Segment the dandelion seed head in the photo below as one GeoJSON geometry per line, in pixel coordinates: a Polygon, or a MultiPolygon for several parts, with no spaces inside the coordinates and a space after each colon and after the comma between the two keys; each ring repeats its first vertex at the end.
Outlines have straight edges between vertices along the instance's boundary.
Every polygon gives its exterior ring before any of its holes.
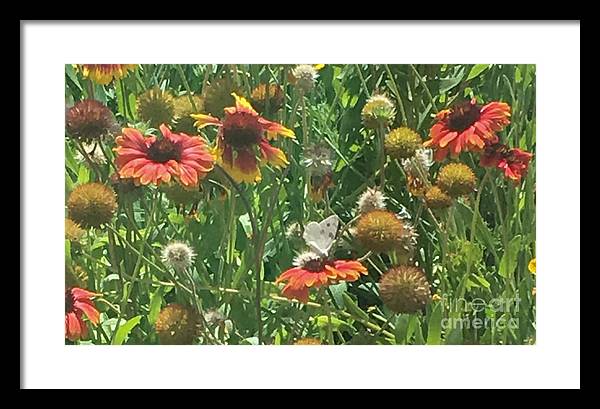
{"type": "Polygon", "coordinates": [[[191,266],[196,255],[192,248],[188,244],[181,242],[172,242],[165,246],[162,251],[161,258],[164,263],[177,271],[182,271],[191,266]]]}
{"type": "Polygon", "coordinates": [[[377,188],[367,188],[360,196],[357,202],[358,209],[359,213],[366,213],[372,210],[380,210],[386,208],[386,203],[387,198],[381,190],[377,188]]]}
{"type": "Polygon", "coordinates": [[[333,165],[331,149],[324,143],[313,143],[308,145],[304,148],[302,157],[300,164],[308,169],[311,174],[317,176],[323,176],[327,174],[331,171],[333,165]]]}
{"type": "Polygon", "coordinates": [[[312,65],[308,64],[300,64],[293,68],[291,72],[293,77],[295,81],[296,86],[305,92],[307,92],[313,89],[317,79],[319,75],[316,67],[312,65]]]}

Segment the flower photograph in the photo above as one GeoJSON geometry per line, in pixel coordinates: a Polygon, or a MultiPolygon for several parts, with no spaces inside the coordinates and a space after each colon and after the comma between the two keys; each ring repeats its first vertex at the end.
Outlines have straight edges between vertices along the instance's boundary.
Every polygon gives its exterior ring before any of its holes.
{"type": "Polygon", "coordinates": [[[65,64],[64,213],[65,303],[64,344],[76,345],[536,345],[536,64],[319,64],[155,64],[78,64],[65,64]]]}

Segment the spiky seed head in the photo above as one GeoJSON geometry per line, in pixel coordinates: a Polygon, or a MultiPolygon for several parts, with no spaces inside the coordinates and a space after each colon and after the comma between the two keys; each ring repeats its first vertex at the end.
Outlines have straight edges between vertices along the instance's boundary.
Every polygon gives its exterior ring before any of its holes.
{"type": "Polygon", "coordinates": [[[114,116],[108,107],[99,101],[91,99],[87,99],[78,102],[72,107],[66,109],[66,115],[65,122],[67,135],[71,138],[83,142],[90,143],[98,141],[118,131],[117,123],[114,116]]]}
{"type": "Polygon", "coordinates": [[[104,224],[110,222],[117,208],[117,204],[115,192],[106,185],[99,183],[93,182],[77,186],[70,194],[67,203],[69,218],[80,225],[84,228],[95,227],[99,227],[104,224]]]}
{"type": "Polygon", "coordinates": [[[399,160],[413,157],[422,144],[422,138],[418,133],[407,127],[401,127],[391,130],[386,136],[384,142],[386,153],[391,157],[399,160]]]}
{"type": "Polygon", "coordinates": [[[386,127],[394,121],[396,113],[394,105],[386,95],[380,94],[375,94],[369,98],[363,108],[361,113],[363,124],[368,128],[377,129],[381,126],[386,127]]]}
{"type": "Polygon", "coordinates": [[[471,168],[465,164],[461,163],[449,163],[442,168],[439,172],[436,180],[436,184],[449,195],[454,198],[471,193],[475,190],[477,180],[475,175],[471,168]]]}
{"type": "Polygon", "coordinates": [[[137,113],[139,118],[144,122],[148,122],[151,127],[157,128],[162,124],[169,124],[173,120],[174,114],[174,103],[172,94],[168,91],[161,90],[157,85],[141,94],[137,100],[137,113]]]}
{"type": "Polygon", "coordinates": [[[428,207],[432,209],[443,209],[452,206],[452,197],[435,185],[429,188],[425,194],[425,200],[428,207]]]}
{"type": "Polygon", "coordinates": [[[193,344],[198,335],[200,322],[197,313],[190,308],[177,304],[172,303],[164,307],[158,315],[155,325],[156,332],[158,336],[159,340],[162,345],[186,345],[193,344]]]}
{"type": "Polygon", "coordinates": [[[403,243],[405,231],[404,222],[397,217],[393,212],[385,210],[373,210],[361,215],[356,224],[356,237],[360,244],[367,250],[379,253],[395,250],[401,247],[403,243]]]}
{"type": "Polygon", "coordinates": [[[217,117],[224,117],[224,109],[227,107],[235,106],[235,98],[230,94],[235,93],[239,95],[243,92],[240,88],[233,83],[228,77],[212,81],[208,84],[204,93],[204,108],[207,113],[217,117]]]}
{"type": "Polygon", "coordinates": [[[65,237],[70,241],[75,242],[79,242],[82,238],[85,233],[81,226],[72,220],[66,217],[65,222],[65,237]]]}
{"type": "Polygon", "coordinates": [[[389,271],[383,274],[380,280],[379,287],[381,297],[385,305],[391,310],[397,313],[414,313],[423,309],[431,299],[430,285],[424,272],[418,267],[406,265],[401,265],[390,269],[389,271]]]}

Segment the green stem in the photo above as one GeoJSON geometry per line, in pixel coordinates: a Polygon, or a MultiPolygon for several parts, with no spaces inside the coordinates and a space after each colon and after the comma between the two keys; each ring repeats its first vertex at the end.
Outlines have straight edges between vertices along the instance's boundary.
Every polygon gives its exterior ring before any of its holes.
{"type": "Polygon", "coordinates": [[[385,167],[386,163],[385,142],[385,132],[384,125],[380,123],[378,130],[379,141],[378,141],[380,148],[379,156],[380,158],[380,190],[383,194],[385,185],[385,167]]]}
{"type": "Polygon", "coordinates": [[[331,310],[328,303],[326,296],[325,287],[321,287],[319,291],[320,293],[320,297],[322,300],[322,306],[325,313],[327,317],[328,323],[327,327],[328,341],[328,345],[335,345],[335,341],[333,333],[333,327],[332,323],[331,310]]]}
{"type": "Polygon", "coordinates": [[[176,66],[185,88],[186,88],[187,94],[188,99],[194,111],[194,112],[198,112],[197,107],[193,98],[191,89],[184,72],[182,67],[181,64],[177,64],[176,66]]]}
{"type": "MultiPolygon", "coordinates": [[[[473,245],[475,244],[474,240],[475,234],[476,224],[480,216],[479,208],[483,189],[491,172],[487,168],[484,177],[483,177],[478,190],[474,207],[473,212],[469,241],[473,245]]],[[[470,256],[467,261],[466,277],[469,277],[471,268],[472,261],[471,261],[470,256]]],[[[459,298],[463,298],[466,288],[463,286],[460,290],[459,298]]]]}
{"type": "Polygon", "coordinates": [[[432,105],[432,107],[437,114],[439,111],[436,105],[433,97],[428,87],[422,77],[416,69],[414,65],[410,63],[410,66],[412,70],[415,74],[423,87],[432,105]]]}
{"type": "MultiPolygon", "coordinates": [[[[194,282],[192,274],[185,268],[184,272],[187,278],[190,282],[191,287],[192,291],[191,297],[195,307],[198,313],[198,315],[202,323],[202,332],[205,333],[205,337],[206,339],[211,341],[215,344],[219,343],[214,336],[210,331],[208,324],[205,318],[203,310],[198,299],[195,282],[194,282]]],[[[174,282],[177,283],[177,281],[174,282]]]]}
{"type": "Polygon", "coordinates": [[[407,118],[402,99],[394,77],[391,72],[388,65],[386,63],[385,65],[385,69],[390,79],[392,86],[392,90],[394,93],[398,102],[400,108],[400,112],[402,117],[402,123],[404,126],[408,126],[407,118]]]}
{"type": "Polygon", "coordinates": [[[366,82],[359,65],[355,63],[355,67],[361,81],[361,83],[368,98],[369,96],[370,98],[370,92],[369,90],[366,82]]]}
{"type": "Polygon", "coordinates": [[[121,92],[123,103],[124,113],[126,118],[133,120],[133,116],[131,112],[130,113],[129,102],[127,96],[126,89],[124,83],[121,78],[118,81],[121,92]]]}
{"type": "MultiPolygon", "coordinates": [[[[155,213],[158,206],[158,201],[159,195],[155,193],[153,202],[153,206],[140,246],[137,259],[132,276],[133,279],[137,279],[137,277],[141,268],[142,254],[148,238],[155,225],[155,213]]],[[[124,292],[120,305],[120,312],[117,320],[115,329],[112,334],[111,339],[111,344],[114,342],[115,336],[120,326],[120,322],[123,317],[126,305],[131,294],[135,282],[132,280],[131,285],[124,292]]]]}
{"type": "Polygon", "coordinates": [[[80,152],[88,164],[88,166],[92,169],[99,181],[102,181],[103,177],[102,173],[100,169],[97,164],[93,161],[85,149],[83,145],[80,140],[75,140],[76,146],[76,147],[80,152]]]}

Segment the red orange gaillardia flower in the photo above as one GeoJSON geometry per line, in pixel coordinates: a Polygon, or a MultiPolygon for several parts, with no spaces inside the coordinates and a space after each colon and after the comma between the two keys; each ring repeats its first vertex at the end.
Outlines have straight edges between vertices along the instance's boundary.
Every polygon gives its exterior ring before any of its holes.
{"type": "Polygon", "coordinates": [[[333,260],[324,258],[313,252],[307,252],[299,255],[294,261],[294,267],[284,272],[276,279],[275,283],[288,282],[282,290],[282,294],[289,299],[296,299],[304,303],[308,303],[309,290],[311,287],[315,288],[332,284],[342,281],[352,282],[358,280],[361,274],[366,276],[367,270],[359,261],[347,260],[333,260]]]}
{"type": "Polygon", "coordinates": [[[484,167],[496,167],[504,172],[505,177],[511,180],[516,184],[520,183],[522,176],[526,174],[530,162],[533,157],[532,153],[524,151],[518,148],[509,148],[508,146],[501,144],[494,144],[486,147],[483,154],[480,159],[480,165],[484,167]]]}
{"type": "Polygon", "coordinates": [[[219,127],[216,150],[218,164],[237,182],[245,182],[252,183],[261,181],[261,173],[259,165],[265,162],[280,168],[287,166],[288,161],[283,151],[270,145],[269,139],[274,139],[279,135],[287,137],[295,137],[293,130],[289,129],[278,123],[270,121],[260,116],[246,99],[232,92],[236,106],[224,108],[225,115],[222,120],[206,114],[196,114],[190,115],[196,120],[195,127],[202,128],[211,124],[219,127]]]}
{"type": "Polygon", "coordinates": [[[85,315],[92,324],[97,325],[99,322],[99,312],[96,308],[91,298],[95,296],[99,295],[83,289],[75,287],[71,287],[66,290],[65,295],[65,337],[71,341],[75,341],[87,337],[88,330],[87,325],[82,318],[85,315]]]}
{"type": "Polygon", "coordinates": [[[439,112],[436,116],[437,123],[433,125],[430,131],[430,139],[424,142],[424,146],[435,148],[435,153],[434,157],[436,161],[442,161],[450,153],[451,157],[456,157],[463,151],[482,151],[486,144],[498,142],[497,132],[505,128],[510,122],[511,109],[508,104],[501,102],[492,102],[482,106],[477,103],[475,97],[469,101],[464,102],[453,107],[439,112]]]}
{"type": "Polygon", "coordinates": [[[162,138],[158,138],[154,136],[145,136],[138,130],[131,128],[124,128],[121,135],[116,138],[117,147],[114,149],[117,155],[116,162],[121,178],[132,178],[136,184],[147,185],[151,183],[158,185],[163,182],[168,183],[172,177],[176,178],[185,186],[195,186],[209,172],[213,169],[214,159],[205,140],[197,136],[190,136],[184,133],[174,133],[163,123],[160,127],[162,138]]]}
{"type": "Polygon", "coordinates": [[[114,79],[118,79],[122,78],[137,67],[137,64],[76,64],[77,67],[85,78],[88,78],[94,82],[103,85],[107,85],[114,79]]]}

